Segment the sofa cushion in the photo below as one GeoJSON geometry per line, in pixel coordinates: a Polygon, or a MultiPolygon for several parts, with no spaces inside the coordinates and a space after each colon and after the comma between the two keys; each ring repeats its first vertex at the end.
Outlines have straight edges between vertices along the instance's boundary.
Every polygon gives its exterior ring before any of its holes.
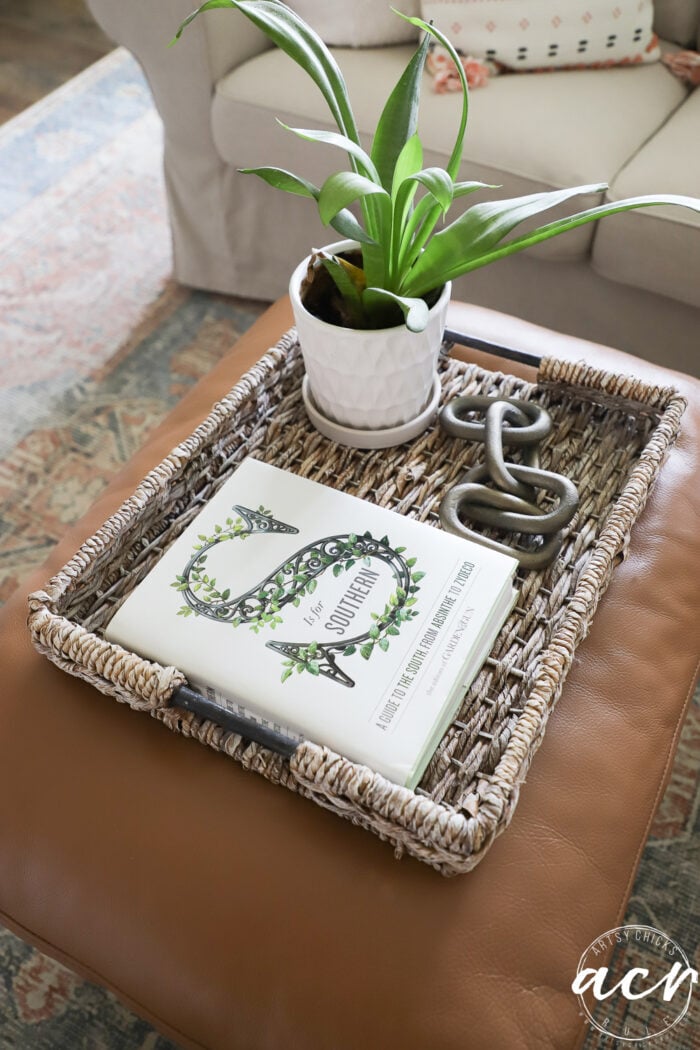
{"type": "Polygon", "coordinates": [[[682,46],[692,45],[696,39],[696,35],[700,33],[700,0],[654,0],[654,28],[661,37],[674,42],[682,46]]]}
{"type": "MultiPolygon", "coordinates": [[[[316,30],[326,43],[341,46],[378,46],[405,42],[418,39],[419,31],[393,12],[387,0],[353,0],[349,3],[345,0],[288,0],[288,4],[310,25],[316,30]]],[[[419,14],[419,0],[401,0],[397,7],[404,14],[414,16],[419,14]]]]}
{"type": "MultiPolygon", "coordinates": [[[[680,300],[696,307],[700,306],[700,214],[684,208],[665,207],[639,210],[623,216],[612,216],[599,225],[594,242],[593,265],[603,276],[680,300]]],[[[674,193],[700,197],[700,90],[696,90],[660,130],[633,158],[611,185],[609,196],[612,201],[649,192],[652,186],[657,192],[674,193]]]]}
{"type": "MultiPolygon", "coordinates": [[[[635,67],[502,76],[472,95],[462,177],[503,185],[497,195],[504,197],[597,182],[610,182],[686,97],[686,88],[659,63],[635,67]]],[[[283,166],[320,184],[328,175],[346,164],[346,157],[333,148],[306,143],[277,126],[275,116],[296,127],[331,127],[326,104],[313,82],[279,50],[269,50],[245,63],[217,83],[212,112],[214,141],[222,159],[237,167],[272,165],[283,166]]],[[[344,72],[360,131],[369,139],[383,103],[402,72],[413,50],[409,46],[359,50],[339,49],[334,52],[344,72]]],[[[459,95],[435,95],[427,78],[422,96],[420,129],[428,164],[446,164],[458,125],[461,103],[459,95]]],[[[585,226],[534,249],[546,258],[574,258],[584,256],[590,249],[593,225],[585,226]]],[[[588,196],[577,199],[575,210],[593,205],[598,198],[588,196]]]]}
{"type": "Polygon", "coordinates": [[[656,61],[659,57],[658,41],[652,29],[653,7],[651,0],[620,0],[615,7],[606,0],[570,0],[565,6],[558,0],[421,0],[422,16],[447,33],[461,53],[489,59],[518,70],[637,63],[656,61]]]}

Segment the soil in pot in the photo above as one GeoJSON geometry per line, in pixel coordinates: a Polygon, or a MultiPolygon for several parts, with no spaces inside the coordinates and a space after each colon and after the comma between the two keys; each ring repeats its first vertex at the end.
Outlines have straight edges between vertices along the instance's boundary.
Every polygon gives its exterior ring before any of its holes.
{"type": "MultiPolygon", "coordinates": [[[[319,254],[312,253],[307,272],[300,289],[300,296],[306,310],[320,320],[333,325],[350,329],[358,327],[330,274],[321,263],[319,254]]],[[[379,322],[373,328],[380,329],[397,327],[404,323],[403,315],[399,307],[391,303],[387,303],[386,310],[382,312],[379,322]]],[[[360,250],[354,249],[338,253],[338,257],[358,268],[362,268],[362,255],[360,250]]],[[[441,288],[423,297],[429,308],[437,302],[442,292],[441,288]]]]}

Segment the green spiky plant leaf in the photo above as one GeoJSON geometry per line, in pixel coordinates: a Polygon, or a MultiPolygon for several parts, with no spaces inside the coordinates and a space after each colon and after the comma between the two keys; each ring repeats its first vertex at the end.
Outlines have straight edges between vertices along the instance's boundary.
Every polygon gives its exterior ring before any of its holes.
{"type": "Polygon", "coordinates": [[[279,0],[207,0],[181,24],[171,45],[200,13],[226,7],[245,16],[302,68],[322,92],[338,132],[281,127],[313,144],[320,143],[340,149],[348,156],[349,170],[336,172],[320,188],[285,169],[269,167],[241,169],[245,174],[254,174],[275,188],[315,200],[322,221],[344,236],[360,243],[362,279],[358,280],[344,259],[320,252],[317,257],[333,279],[355,327],[383,328],[403,318],[410,331],[421,331],[427,323],[428,306],[446,282],[567,231],[615,213],[660,205],[680,205],[700,212],[700,199],[677,195],[648,195],[602,204],[511,237],[521,223],[578,195],[606,191],[604,183],[528,195],[520,198],[477,203],[448,224],[446,219],[455,201],[473,193],[498,187],[458,179],[469,112],[469,94],[463,67],[452,44],[439,28],[420,19],[394,12],[425,35],[388,98],[378,122],[369,153],[362,146],[343,74],[329,49],[303,19],[279,0]],[[423,166],[423,149],[417,131],[419,101],[429,40],[439,42],[453,58],[462,86],[462,104],[455,142],[445,169],[423,166]],[[358,205],[360,219],[349,208],[358,205]]]}

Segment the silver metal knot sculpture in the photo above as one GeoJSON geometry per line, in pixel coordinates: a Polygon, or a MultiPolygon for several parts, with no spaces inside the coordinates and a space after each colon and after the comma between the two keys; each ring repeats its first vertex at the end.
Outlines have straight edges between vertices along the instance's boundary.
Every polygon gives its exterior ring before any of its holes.
{"type": "Polygon", "coordinates": [[[543,569],[555,559],[563,543],[563,531],[575,515],[579,502],[577,489],[569,479],[559,474],[541,469],[539,465],[539,443],[551,432],[552,422],[547,411],[535,404],[515,399],[484,396],[466,396],[453,399],[441,410],[440,421],[443,430],[451,436],[485,444],[485,463],[469,470],[457,485],[452,487],[443,498],[439,511],[441,523],[446,530],[512,556],[526,569],[543,569]],[[543,536],[543,541],[535,550],[524,550],[482,535],[465,524],[465,520],[511,532],[543,536]],[[537,489],[544,489],[559,498],[554,510],[545,510],[536,503],[537,489]],[[504,460],[504,445],[522,449],[522,464],[517,464],[504,460]],[[483,412],[483,423],[469,417],[483,412]],[[484,481],[491,481],[496,488],[488,486],[484,481]]]}

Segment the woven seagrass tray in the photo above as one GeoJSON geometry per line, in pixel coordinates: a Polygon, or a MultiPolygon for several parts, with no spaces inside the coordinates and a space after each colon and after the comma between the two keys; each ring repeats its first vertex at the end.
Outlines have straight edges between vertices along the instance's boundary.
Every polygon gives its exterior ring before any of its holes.
{"type": "Polygon", "coordinates": [[[443,402],[462,394],[497,394],[536,401],[549,411],[555,427],[541,448],[541,467],[568,475],[579,488],[580,506],[557,559],[546,571],[519,571],[520,598],[415,792],[400,786],[313,741],[302,742],[289,756],[277,753],[172,702],[186,682],[180,670],[151,663],[104,640],[101,633],[115,610],[247,454],[437,526],[437,510],[444,492],[483,456],[483,447],[445,436],[436,424],[421,437],[395,449],[366,452],[334,445],[310,427],[300,398],[303,364],[293,329],[216,404],[207,419],[144,479],[135,492],[44,588],[29,597],[29,625],[35,646],[60,668],[84,679],[103,692],[162,721],[167,727],[226,753],[243,765],[366,828],[393,844],[398,857],[405,851],[448,875],[471,870],[510,822],[526,772],[539,745],[579,643],[584,638],[616,563],[624,556],[635,521],[679,427],[685,403],[674,389],[647,386],[637,380],[550,358],[542,361],[536,385],[449,358],[446,347],[440,362],[443,402]]]}

